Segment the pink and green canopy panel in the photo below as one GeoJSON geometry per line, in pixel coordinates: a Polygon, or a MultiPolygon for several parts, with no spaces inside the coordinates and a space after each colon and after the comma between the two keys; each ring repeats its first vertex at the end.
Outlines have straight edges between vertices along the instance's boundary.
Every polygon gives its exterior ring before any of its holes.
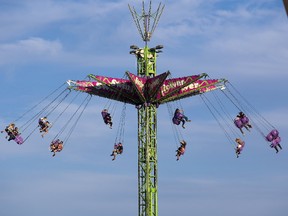
{"type": "Polygon", "coordinates": [[[206,79],[207,74],[201,74],[177,78],[167,79],[170,74],[169,71],[154,77],[141,77],[126,71],[128,79],[124,79],[108,77],[96,75],[89,75],[90,81],[83,80],[73,81],[69,79],[68,83],[71,89],[84,92],[95,95],[131,104],[136,105],[140,105],[146,103],[163,104],[172,101],[177,100],[211,91],[223,86],[225,81],[224,79],[206,79]]]}

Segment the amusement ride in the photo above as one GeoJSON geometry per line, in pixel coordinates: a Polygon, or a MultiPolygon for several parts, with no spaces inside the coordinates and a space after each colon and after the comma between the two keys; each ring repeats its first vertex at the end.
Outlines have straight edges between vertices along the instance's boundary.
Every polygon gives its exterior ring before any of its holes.
{"type": "MultiPolygon", "coordinates": [[[[261,115],[257,111],[227,79],[210,79],[206,73],[176,78],[171,78],[171,73],[168,71],[158,75],[156,71],[157,56],[162,52],[163,46],[159,45],[151,48],[148,45],[155,30],[164,9],[164,5],[160,3],[155,12],[152,12],[152,4],[150,0],[147,11],[143,0],[141,13],[137,13],[134,7],[128,5],[130,11],[139,33],[144,43],[144,47],[139,47],[135,45],[130,45],[130,54],[136,56],[137,68],[137,75],[127,71],[124,78],[116,78],[90,74],[87,76],[88,80],[69,80],[51,93],[41,101],[5,128],[1,133],[6,133],[6,137],[9,141],[13,140],[20,145],[26,142],[29,137],[38,129],[43,137],[56,125],[67,110],[75,101],[80,92],[87,95],[51,141],[50,149],[54,156],[61,151],[69,139],[78,122],[93,96],[98,96],[106,98],[110,101],[118,101],[124,104],[121,115],[114,148],[111,155],[114,161],[117,155],[123,152],[123,141],[126,111],[126,105],[133,105],[138,113],[138,216],[158,216],[158,169],[157,146],[157,111],[158,107],[166,104],[171,118],[171,124],[176,127],[176,135],[180,144],[176,152],[177,161],[185,153],[186,141],[180,138],[178,128],[185,127],[185,123],[190,121],[185,115],[181,107],[173,107],[173,102],[193,96],[199,96],[222,129],[230,143],[232,144],[238,158],[246,143],[240,138],[246,131],[257,130],[277,153],[282,149],[279,131],[261,115]],[[235,107],[237,111],[236,117],[230,115],[225,105],[227,101],[235,107]],[[33,116],[17,127],[19,121],[34,110],[33,116]],[[205,94],[212,94],[215,101],[211,101],[205,94]],[[71,92],[77,93],[71,99],[71,92]],[[57,115],[51,115],[57,109],[57,115]],[[66,101],[66,106],[59,105],[66,101]]],[[[112,119],[114,108],[109,105],[101,113],[105,124],[112,128],[113,123],[112,119]]]]}

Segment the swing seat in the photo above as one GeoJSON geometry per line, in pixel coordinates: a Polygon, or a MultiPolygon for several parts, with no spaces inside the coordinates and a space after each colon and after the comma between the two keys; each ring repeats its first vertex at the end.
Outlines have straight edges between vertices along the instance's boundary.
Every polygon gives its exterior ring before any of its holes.
{"type": "Polygon", "coordinates": [[[181,121],[177,118],[173,117],[172,120],[173,124],[179,125],[181,121]]]}
{"type": "Polygon", "coordinates": [[[19,145],[23,144],[23,142],[24,142],[22,137],[19,135],[15,136],[15,137],[14,141],[19,145]]]}
{"type": "Polygon", "coordinates": [[[240,118],[236,118],[235,120],[234,118],[234,123],[236,127],[240,129],[244,126],[240,118]]]}
{"type": "Polygon", "coordinates": [[[180,120],[183,119],[183,114],[179,112],[180,113],[177,113],[174,117],[180,120]]]}
{"type": "Polygon", "coordinates": [[[182,113],[179,113],[175,114],[172,120],[172,121],[174,124],[179,125],[180,123],[183,118],[183,114],[182,113]]]}
{"type": "Polygon", "coordinates": [[[245,125],[249,123],[249,121],[248,117],[245,116],[240,119],[243,125],[245,125]]]}
{"type": "Polygon", "coordinates": [[[279,137],[279,133],[278,130],[274,129],[266,136],[266,140],[270,142],[271,142],[279,137]]]}
{"type": "Polygon", "coordinates": [[[276,139],[277,138],[279,134],[278,130],[274,129],[269,133],[273,136],[273,139],[276,139]]]}
{"type": "Polygon", "coordinates": [[[266,137],[266,139],[268,142],[272,142],[273,140],[273,136],[269,133],[266,137]]]}
{"type": "MultiPolygon", "coordinates": [[[[274,148],[278,146],[279,144],[280,146],[281,138],[278,136],[276,139],[272,140],[271,144],[270,145],[271,148],[274,148]]],[[[281,146],[280,147],[282,150],[281,146]]]]}
{"type": "Polygon", "coordinates": [[[277,138],[273,140],[270,146],[275,147],[279,145],[281,141],[281,138],[278,136],[277,138]]]}

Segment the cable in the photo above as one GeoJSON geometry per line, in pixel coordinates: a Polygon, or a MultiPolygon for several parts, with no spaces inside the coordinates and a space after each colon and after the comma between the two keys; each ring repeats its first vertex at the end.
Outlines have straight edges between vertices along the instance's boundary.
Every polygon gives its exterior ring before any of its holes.
{"type": "Polygon", "coordinates": [[[84,99],[80,105],[69,119],[59,132],[54,138],[53,141],[57,139],[65,130],[68,126],[71,121],[72,121],[74,117],[77,113],[81,107],[87,99],[87,98],[92,95],[88,94],[86,98],[84,99]]]}
{"type": "MultiPolygon", "coordinates": [[[[66,145],[72,133],[76,127],[76,126],[78,123],[84,111],[87,107],[87,106],[90,101],[92,97],[93,96],[89,94],[89,96],[88,94],[84,101],[87,100],[87,101],[78,117],[75,122],[70,129],[67,135],[63,141],[64,145],[63,143],[63,146],[66,145]],[[90,99],[89,97],[90,95],[90,99]]],[[[82,107],[83,102],[81,105],[82,107]]],[[[77,110],[76,113],[78,110],[77,108],[77,110]]]]}
{"type": "Polygon", "coordinates": [[[67,90],[71,91],[68,89],[64,89],[60,94],[47,105],[41,110],[37,113],[30,119],[25,123],[21,126],[18,128],[20,129],[24,127],[25,128],[21,131],[23,132],[35,121],[36,121],[43,112],[53,103],[67,90]]]}
{"type": "Polygon", "coordinates": [[[21,119],[28,113],[34,109],[38,106],[49,97],[57,91],[64,85],[67,83],[64,83],[62,84],[56,89],[48,95],[37,104],[32,107],[19,117],[15,120],[13,121],[15,122],[19,121],[21,119]]]}
{"type": "Polygon", "coordinates": [[[75,100],[78,96],[79,96],[80,92],[77,92],[77,93],[74,97],[70,102],[63,110],[56,118],[53,122],[52,120],[52,127],[51,125],[50,130],[55,124],[58,120],[68,108],[69,106],[70,108],[70,106],[75,100]]]}
{"type": "Polygon", "coordinates": [[[180,147],[179,146],[179,141],[184,139],[183,138],[183,137],[177,125],[175,125],[172,121],[174,115],[173,113],[173,109],[171,105],[171,103],[166,103],[167,105],[168,112],[170,117],[171,125],[173,133],[174,141],[175,139],[176,148],[180,147]]]}
{"type": "Polygon", "coordinates": [[[124,143],[124,139],[125,127],[126,111],[126,103],[124,103],[121,114],[119,124],[116,135],[115,142],[116,144],[120,142],[123,143],[124,143]]]}
{"type": "MultiPolygon", "coordinates": [[[[215,114],[209,106],[208,103],[209,102],[211,106],[211,103],[205,96],[200,94],[200,96],[206,106],[210,112],[217,122],[220,128],[224,131],[225,135],[230,142],[233,146],[234,150],[235,148],[235,144],[233,140],[229,134],[225,129],[219,120],[216,116],[215,114]]],[[[219,110],[218,112],[216,108],[215,110],[215,107],[212,106],[217,113],[219,114],[219,110]]]]}

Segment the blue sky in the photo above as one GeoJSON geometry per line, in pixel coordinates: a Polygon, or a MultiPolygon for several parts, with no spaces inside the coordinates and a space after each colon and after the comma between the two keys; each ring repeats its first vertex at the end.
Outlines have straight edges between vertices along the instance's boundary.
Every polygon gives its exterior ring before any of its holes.
{"type": "MultiPolygon", "coordinates": [[[[288,159],[287,154],[288,106],[287,99],[288,20],[281,0],[201,0],[166,0],[163,15],[149,45],[164,44],[164,49],[157,61],[157,74],[170,70],[174,78],[206,72],[213,78],[227,78],[261,114],[279,130],[282,141],[283,150],[277,155],[255,130],[245,136],[246,146],[241,157],[237,159],[224,133],[199,97],[182,100],[181,104],[192,121],[181,133],[188,142],[187,152],[177,163],[174,154],[177,147],[166,106],[160,106],[158,111],[159,215],[173,216],[178,213],[184,216],[196,215],[233,216],[286,216],[288,211],[288,159]]],[[[122,78],[125,71],[136,73],[136,59],[129,54],[129,46],[134,43],[140,47],[144,45],[138,33],[128,9],[128,3],[140,10],[142,1],[66,0],[0,0],[0,69],[1,101],[0,124],[2,129],[20,116],[68,79],[84,79],[87,74],[94,74],[122,78]]],[[[93,97],[63,151],[53,158],[48,150],[49,144],[57,132],[57,127],[43,139],[36,131],[22,146],[6,141],[2,133],[0,140],[0,215],[7,216],[30,215],[48,216],[52,214],[64,216],[93,215],[137,215],[137,113],[134,107],[128,106],[125,130],[124,153],[112,162],[110,155],[116,136],[122,105],[117,103],[114,118],[114,127],[111,131],[102,121],[100,112],[108,101],[98,97],[93,97]]],[[[153,9],[157,7],[159,1],[153,1],[153,9]]],[[[71,106],[76,107],[81,103],[76,102],[71,106]]],[[[72,115],[68,111],[66,119],[72,115]]],[[[236,111],[231,109],[231,116],[236,111]]]]}

